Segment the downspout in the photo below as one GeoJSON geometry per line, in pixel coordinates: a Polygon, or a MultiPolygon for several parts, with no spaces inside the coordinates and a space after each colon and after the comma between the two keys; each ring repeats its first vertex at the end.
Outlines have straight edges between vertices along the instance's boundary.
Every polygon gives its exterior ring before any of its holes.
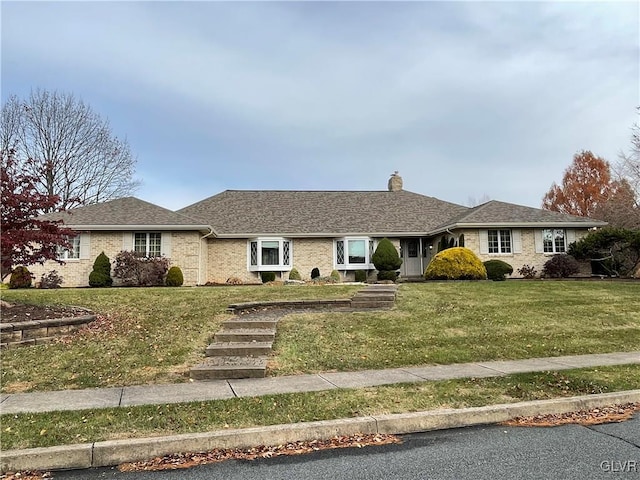
{"type": "Polygon", "coordinates": [[[210,226],[206,227],[209,228],[209,232],[203,236],[199,239],[199,243],[198,266],[198,274],[197,285],[202,285],[202,241],[204,240],[208,237],[214,234],[213,228],[210,226]]]}

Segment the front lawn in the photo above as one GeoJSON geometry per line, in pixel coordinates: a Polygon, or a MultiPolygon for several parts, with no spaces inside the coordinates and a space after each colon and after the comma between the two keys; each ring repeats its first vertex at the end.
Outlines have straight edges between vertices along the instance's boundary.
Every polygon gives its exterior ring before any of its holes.
{"type": "Polygon", "coordinates": [[[210,339],[219,328],[221,321],[230,316],[224,313],[227,306],[232,303],[251,301],[284,299],[350,298],[361,286],[326,285],[322,286],[263,286],[176,288],[139,288],[28,290],[2,290],[2,299],[11,302],[73,305],[86,307],[109,317],[109,321],[98,331],[87,331],[68,342],[7,349],[2,352],[2,392],[11,392],[87,388],[187,381],[189,367],[199,362],[210,339]]]}
{"type": "MultiPolygon", "coordinates": [[[[637,350],[640,343],[640,283],[610,282],[507,281],[503,282],[439,282],[400,285],[396,307],[390,311],[310,313],[289,315],[279,322],[274,355],[270,362],[270,375],[337,370],[342,371],[406,366],[637,350]]],[[[37,290],[3,290],[4,300],[84,306],[108,316],[107,328],[85,332],[65,342],[4,350],[2,354],[2,392],[11,392],[116,386],[187,381],[189,368],[203,359],[204,349],[227,315],[223,312],[229,303],[279,299],[350,298],[361,286],[266,286],[206,288],[133,288],[37,290]]]]}
{"type": "Polygon", "coordinates": [[[275,347],[276,355],[270,364],[271,372],[278,375],[338,370],[343,371],[386,368],[428,364],[440,364],[638,350],[640,345],[640,282],[584,281],[507,281],[503,282],[436,282],[402,285],[399,290],[396,308],[390,311],[342,313],[298,314],[285,317],[279,324],[275,347]]]}

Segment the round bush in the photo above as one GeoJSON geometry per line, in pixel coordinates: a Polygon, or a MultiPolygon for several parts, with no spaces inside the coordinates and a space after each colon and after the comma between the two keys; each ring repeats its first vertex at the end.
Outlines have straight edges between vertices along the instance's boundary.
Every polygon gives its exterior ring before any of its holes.
{"type": "Polygon", "coordinates": [[[295,280],[299,281],[302,280],[301,276],[298,270],[295,267],[290,271],[289,276],[289,280],[295,280]]]}
{"type": "Polygon", "coordinates": [[[261,278],[263,283],[271,282],[275,281],[276,275],[276,273],[274,272],[261,272],[261,278]]]}
{"type": "Polygon", "coordinates": [[[426,270],[424,275],[427,280],[475,280],[486,279],[487,275],[485,267],[477,256],[469,249],[462,247],[454,247],[440,252],[433,257],[426,270]]]}
{"type": "Polygon", "coordinates": [[[487,278],[491,280],[498,281],[504,281],[506,275],[511,275],[513,272],[513,267],[509,264],[501,260],[494,259],[483,262],[487,273],[487,278]]]}
{"type": "Polygon", "coordinates": [[[337,283],[341,281],[341,277],[339,272],[336,270],[332,270],[331,274],[330,275],[330,280],[337,283]]]}
{"type": "Polygon", "coordinates": [[[569,255],[563,254],[561,255],[555,255],[544,264],[542,274],[544,277],[555,278],[565,278],[580,272],[579,264],[575,258],[569,255]]]}
{"type": "Polygon", "coordinates": [[[319,277],[320,277],[320,272],[318,268],[316,267],[314,267],[311,272],[311,279],[315,279],[319,277]]]}
{"type": "Polygon", "coordinates": [[[173,266],[168,270],[165,282],[166,286],[177,287],[182,286],[184,282],[183,274],[180,268],[176,266],[173,266]]]}
{"type": "Polygon", "coordinates": [[[30,288],[32,285],[33,276],[28,269],[24,266],[18,266],[12,271],[9,283],[9,288],[12,289],[30,288]]]}
{"type": "Polygon", "coordinates": [[[402,260],[399,256],[398,252],[392,242],[386,238],[383,238],[378,244],[374,253],[371,259],[375,267],[379,271],[394,271],[400,268],[402,264],[402,260]]]}
{"type": "Polygon", "coordinates": [[[356,270],[355,273],[355,281],[358,282],[362,282],[362,283],[366,282],[367,276],[367,275],[366,271],[362,270],[356,270]]]}

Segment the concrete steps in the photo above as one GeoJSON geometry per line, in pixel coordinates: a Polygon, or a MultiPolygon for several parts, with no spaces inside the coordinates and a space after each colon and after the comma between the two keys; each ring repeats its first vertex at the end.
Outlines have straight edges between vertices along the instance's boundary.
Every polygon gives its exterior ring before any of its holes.
{"type": "Polygon", "coordinates": [[[265,377],[268,356],[218,356],[208,357],[200,364],[192,367],[190,374],[194,380],[233,379],[250,378],[261,378],[265,377]]]}
{"type": "Polygon", "coordinates": [[[276,332],[275,328],[270,328],[266,329],[262,328],[229,328],[229,326],[222,327],[224,328],[214,335],[214,342],[274,342],[276,332]]]}
{"type": "Polygon", "coordinates": [[[261,356],[266,356],[271,353],[273,342],[214,342],[206,348],[205,353],[207,357],[222,356],[248,356],[252,357],[261,356]]]}
{"type": "Polygon", "coordinates": [[[362,290],[356,293],[352,299],[351,305],[353,309],[364,309],[387,308],[392,308],[395,302],[397,287],[396,285],[382,285],[372,284],[374,285],[369,285],[362,290]]]}
{"type": "MultiPolygon", "coordinates": [[[[266,310],[261,303],[231,305],[232,310],[236,315],[222,323],[222,327],[214,336],[213,342],[205,349],[206,357],[203,362],[191,368],[190,373],[192,379],[199,380],[254,378],[265,378],[268,356],[272,350],[278,319],[283,315],[284,310],[266,310]]],[[[354,295],[352,300],[283,302],[280,308],[292,309],[299,308],[328,308],[333,310],[346,309],[359,309],[392,308],[395,300],[397,285],[377,285],[373,284],[366,287],[354,295]]]]}

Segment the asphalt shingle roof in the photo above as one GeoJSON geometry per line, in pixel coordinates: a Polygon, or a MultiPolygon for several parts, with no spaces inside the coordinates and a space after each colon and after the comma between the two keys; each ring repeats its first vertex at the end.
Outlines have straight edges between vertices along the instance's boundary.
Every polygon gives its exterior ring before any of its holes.
{"type": "Polygon", "coordinates": [[[52,220],[63,220],[64,224],[72,226],[157,226],[182,226],[186,227],[193,226],[194,230],[207,225],[186,216],[134,197],[125,197],[106,202],[84,206],[64,212],[47,214],[41,217],[52,220]]]}
{"type": "Polygon", "coordinates": [[[576,223],[585,226],[590,226],[605,225],[605,223],[591,218],[575,216],[562,213],[545,210],[493,200],[470,209],[444,223],[447,225],[458,224],[504,224],[547,223],[551,224],[558,223],[576,223]]]}
{"type": "Polygon", "coordinates": [[[224,236],[280,235],[407,233],[425,233],[442,223],[469,210],[463,206],[407,191],[246,191],[228,190],[177,211],[200,220],[212,226],[216,234],[224,236]]]}

